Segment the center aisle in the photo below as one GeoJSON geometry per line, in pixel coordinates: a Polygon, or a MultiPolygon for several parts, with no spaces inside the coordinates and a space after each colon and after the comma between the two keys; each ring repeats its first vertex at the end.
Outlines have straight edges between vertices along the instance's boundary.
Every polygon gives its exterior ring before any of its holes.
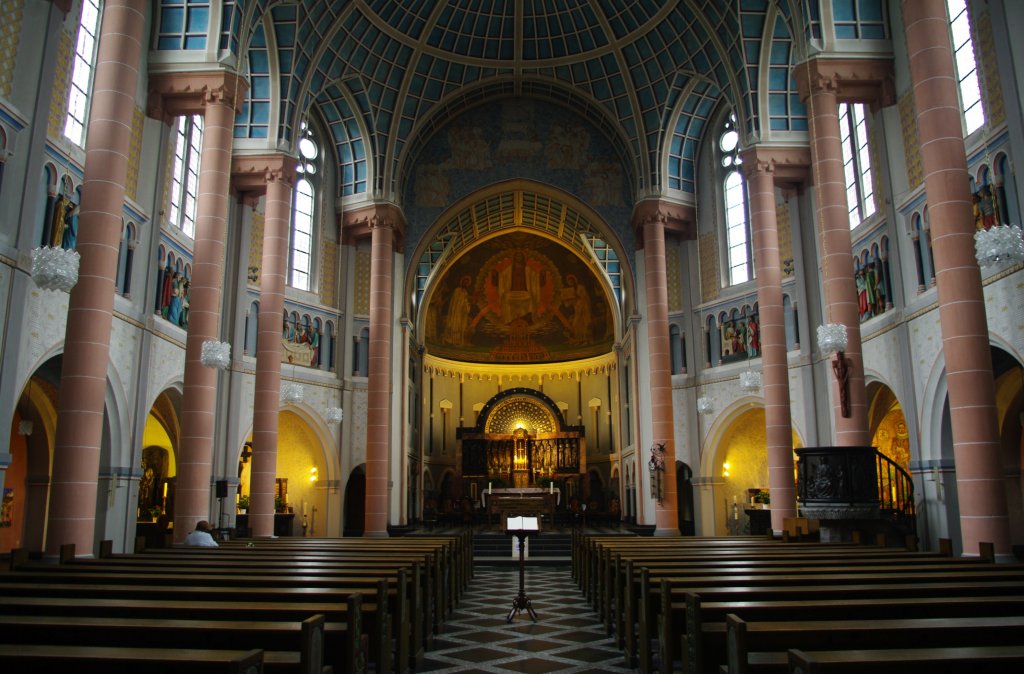
{"type": "Polygon", "coordinates": [[[539,619],[534,624],[524,610],[509,624],[506,619],[518,590],[518,568],[477,567],[470,585],[453,616],[445,621],[444,630],[434,641],[434,647],[426,653],[422,667],[416,670],[440,674],[473,672],[546,674],[555,672],[574,673],[623,673],[636,671],[626,667],[623,653],[606,634],[603,627],[575,584],[568,569],[544,567],[526,567],[525,591],[539,619]]]}

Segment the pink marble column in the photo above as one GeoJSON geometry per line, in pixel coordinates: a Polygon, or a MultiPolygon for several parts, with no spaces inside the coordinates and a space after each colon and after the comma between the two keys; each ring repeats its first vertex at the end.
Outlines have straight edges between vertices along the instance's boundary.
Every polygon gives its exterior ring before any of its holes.
{"type": "Polygon", "coordinates": [[[181,542],[200,520],[211,520],[209,510],[212,468],[214,424],[218,370],[203,366],[200,360],[202,344],[208,340],[220,340],[221,293],[224,271],[235,105],[245,98],[246,85],[234,74],[220,73],[179,73],[150,77],[150,104],[175,115],[203,113],[204,121],[197,203],[190,299],[189,324],[186,347],[180,442],[177,458],[178,469],[174,526],[174,542],[181,542]]]}
{"type": "Polygon", "coordinates": [[[932,245],[954,446],[963,553],[976,556],[979,542],[993,542],[997,554],[1010,554],[1009,520],[1000,457],[1000,444],[988,328],[981,278],[974,251],[974,225],[958,94],[945,5],[942,0],[916,0],[901,3],[918,122],[919,136],[932,235],[932,245]]]}
{"type": "MultiPolygon", "coordinates": [[[[665,243],[665,230],[669,216],[663,211],[650,212],[647,204],[635,210],[634,220],[641,222],[644,251],[647,339],[650,374],[650,393],[652,426],[650,436],[653,444],[664,444],[664,471],[661,475],[661,498],[656,500],[656,536],[679,536],[676,484],[676,470],[668,313],[668,298],[665,243]]],[[[645,450],[642,454],[649,460],[645,450]]]]}
{"type": "Polygon", "coordinates": [[[147,4],[139,0],[111,0],[105,4],[100,34],[87,139],[77,250],[81,254],[79,280],[70,295],[58,407],[51,495],[47,527],[46,554],[55,556],[62,544],[74,543],[77,555],[92,555],[95,524],[100,447],[103,431],[105,390],[109,357],[118,245],[122,231],[122,210],[128,166],[129,146],[147,4]]]}
{"type": "Polygon", "coordinates": [[[775,183],[778,174],[797,172],[802,174],[809,161],[805,151],[788,152],[755,149],[744,155],[751,221],[752,238],[758,297],[763,390],[765,413],[769,488],[771,495],[771,526],[774,531],[782,531],[784,518],[796,516],[791,410],[790,403],[788,360],[786,344],[776,210],[775,183]]]}
{"type": "Polygon", "coordinates": [[[824,322],[844,324],[847,328],[848,344],[845,354],[848,365],[848,382],[849,416],[842,416],[840,384],[830,365],[828,369],[832,395],[835,442],[837,446],[867,446],[870,441],[868,426],[859,312],[857,300],[838,112],[839,102],[876,100],[883,95],[891,95],[891,66],[888,62],[828,60],[819,58],[797,66],[794,74],[808,109],[811,139],[812,179],[815,188],[816,216],[825,311],[824,322]]]}
{"type": "Polygon", "coordinates": [[[236,191],[242,191],[251,198],[262,192],[266,194],[260,281],[260,295],[253,418],[253,452],[251,468],[249,521],[253,537],[271,537],[274,533],[274,501],[277,471],[277,447],[280,404],[281,334],[289,251],[288,246],[292,196],[296,161],[292,158],[275,155],[267,157],[244,157],[235,159],[232,174],[232,184],[236,191]]]}
{"type": "Polygon", "coordinates": [[[402,239],[404,220],[400,210],[390,204],[380,204],[344,214],[341,239],[348,246],[369,235],[371,242],[370,297],[369,320],[366,464],[365,536],[388,536],[390,494],[389,490],[392,416],[393,412],[392,385],[393,297],[393,256],[402,239]]]}

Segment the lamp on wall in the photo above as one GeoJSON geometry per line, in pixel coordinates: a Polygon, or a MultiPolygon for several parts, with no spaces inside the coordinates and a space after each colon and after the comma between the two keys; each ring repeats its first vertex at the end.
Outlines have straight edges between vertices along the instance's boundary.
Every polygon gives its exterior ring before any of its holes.
{"type": "Polygon", "coordinates": [[[69,292],[76,284],[78,279],[80,256],[76,250],[54,247],[41,247],[33,250],[32,255],[31,275],[33,280],[38,287],[45,290],[55,290],[69,292]]]}
{"type": "Polygon", "coordinates": [[[841,413],[844,418],[851,417],[849,397],[849,362],[845,357],[844,351],[848,344],[847,329],[845,325],[837,323],[831,323],[817,327],[817,338],[819,347],[825,356],[836,354],[832,362],[832,368],[839,385],[839,389],[841,413]]]}
{"type": "Polygon", "coordinates": [[[714,403],[713,399],[707,396],[700,396],[696,402],[698,413],[705,416],[713,413],[714,409],[714,403]]]}
{"type": "Polygon", "coordinates": [[[297,404],[302,402],[304,398],[304,390],[302,385],[292,382],[287,382],[281,384],[280,396],[281,403],[285,405],[292,404],[297,404]]]}
{"type": "Polygon", "coordinates": [[[739,378],[741,388],[745,391],[753,393],[759,390],[762,384],[762,377],[760,372],[749,370],[740,373],[739,378]]]}
{"type": "Polygon", "coordinates": [[[328,407],[325,412],[325,421],[329,424],[337,424],[342,422],[344,417],[343,409],[339,407],[328,407]]]}
{"type": "Polygon", "coordinates": [[[663,481],[662,477],[665,470],[665,445],[662,443],[653,443],[650,449],[651,455],[648,466],[650,473],[652,494],[660,504],[663,498],[663,481]]]}
{"type": "Polygon", "coordinates": [[[213,368],[225,370],[230,366],[230,359],[231,347],[229,343],[212,340],[207,340],[202,343],[200,361],[203,366],[213,368]]]}
{"type": "Polygon", "coordinates": [[[978,229],[975,234],[976,256],[979,266],[986,267],[1005,261],[1016,263],[1024,261],[1024,240],[1020,226],[1014,225],[998,225],[985,229],[978,229]]]}

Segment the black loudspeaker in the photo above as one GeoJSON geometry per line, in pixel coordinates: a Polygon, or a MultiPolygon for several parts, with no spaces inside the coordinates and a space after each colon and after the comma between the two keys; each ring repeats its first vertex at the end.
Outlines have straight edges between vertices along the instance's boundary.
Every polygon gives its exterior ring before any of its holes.
{"type": "Polygon", "coordinates": [[[228,494],[228,485],[227,480],[219,480],[215,482],[216,486],[216,498],[226,498],[228,494]]]}

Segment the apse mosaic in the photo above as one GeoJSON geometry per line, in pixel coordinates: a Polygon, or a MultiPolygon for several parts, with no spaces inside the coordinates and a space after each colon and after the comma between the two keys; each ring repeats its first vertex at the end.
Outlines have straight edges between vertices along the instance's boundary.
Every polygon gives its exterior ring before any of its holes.
{"type": "Polygon", "coordinates": [[[449,267],[437,283],[427,302],[424,329],[425,342],[431,354],[456,360],[516,364],[582,359],[608,353],[612,347],[612,315],[605,291],[592,270],[576,255],[553,241],[520,232],[491,239],[472,249],[449,267]]]}

